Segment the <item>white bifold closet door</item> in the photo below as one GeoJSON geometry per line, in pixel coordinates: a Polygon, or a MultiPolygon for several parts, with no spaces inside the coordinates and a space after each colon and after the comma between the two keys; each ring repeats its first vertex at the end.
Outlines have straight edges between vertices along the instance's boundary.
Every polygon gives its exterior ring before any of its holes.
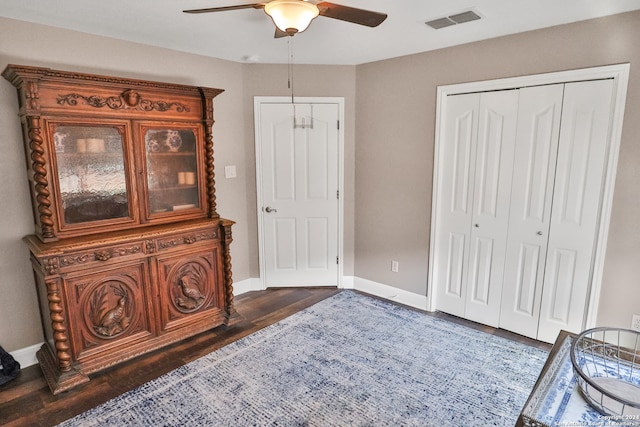
{"type": "Polygon", "coordinates": [[[604,178],[608,154],[613,96],[613,79],[565,84],[565,88],[552,208],[545,274],[537,339],[549,342],[554,341],[561,329],[579,333],[583,327],[592,276],[593,258],[602,203],[604,178]]]}
{"type": "Polygon", "coordinates": [[[536,338],[537,334],[549,234],[552,201],[555,178],[564,88],[564,84],[558,84],[521,89],[514,162],[517,166],[513,173],[506,261],[504,267],[504,279],[502,287],[502,300],[500,314],[500,326],[525,336],[536,338]]]}
{"type": "Polygon", "coordinates": [[[504,265],[509,213],[509,204],[518,100],[518,90],[458,95],[448,99],[445,127],[446,141],[442,149],[440,167],[443,172],[440,176],[442,186],[437,203],[441,211],[436,255],[439,260],[435,266],[439,280],[437,290],[438,309],[462,317],[493,326],[499,325],[501,287],[492,284],[502,283],[503,269],[494,266],[504,265]]]}
{"type": "Polygon", "coordinates": [[[509,205],[513,165],[514,141],[515,136],[518,100],[518,90],[505,91],[484,93],[480,95],[477,147],[475,153],[475,164],[471,216],[472,225],[470,230],[469,263],[467,282],[467,293],[465,303],[465,317],[471,320],[493,326],[498,326],[500,310],[501,287],[491,285],[503,282],[503,268],[494,268],[505,264],[506,246],[509,218],[509,205]]]}
{"type": "Polygon", "coordinates": [[[582,329],[590,284],[593,254],[601,202],[609,128],[613,85],[612,79],[523,88],[515,90],[449,96],[442,131],[444,144],[440,145],[435,239],[434,272],[437,308],[452,314],[542,340],[552,342],[562,328],[576,333],[582,329]]]}

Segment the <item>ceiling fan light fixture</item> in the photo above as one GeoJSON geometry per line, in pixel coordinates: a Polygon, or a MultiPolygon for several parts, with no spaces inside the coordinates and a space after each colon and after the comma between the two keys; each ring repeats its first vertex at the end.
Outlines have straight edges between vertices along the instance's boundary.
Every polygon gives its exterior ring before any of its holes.
{"type": "Polygon", "coordinates": [[[281,30],[292,36],[297,33],[305,30],[313,19],[317,17],[319,13],[317,6],[304,0],[274,0],[264,5],[264,10],[272,19],[275,25],[281,30]]]}

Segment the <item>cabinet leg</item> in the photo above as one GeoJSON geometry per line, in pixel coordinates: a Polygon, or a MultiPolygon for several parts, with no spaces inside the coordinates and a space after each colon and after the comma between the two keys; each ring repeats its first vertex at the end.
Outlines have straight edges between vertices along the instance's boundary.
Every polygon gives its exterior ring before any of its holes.
{"type": "Polygon", "coordinates": [[[226,308],[225,313],[225,318],[224,323],[226,326],[230,326],[235,324],[244,319],[244,317],[237,312],[233,306],[232,304],[231,306],[226,308]]]}
{"type": "Polygon", "coordinates": [[[51,348],[47,342],[37,351],[36,355],[50,389],[54,395],[70,389],[90,380],[88,376],[82,372],[72,368],[68,371],[62,372],[59,368],[57,361],[51,348]]]}

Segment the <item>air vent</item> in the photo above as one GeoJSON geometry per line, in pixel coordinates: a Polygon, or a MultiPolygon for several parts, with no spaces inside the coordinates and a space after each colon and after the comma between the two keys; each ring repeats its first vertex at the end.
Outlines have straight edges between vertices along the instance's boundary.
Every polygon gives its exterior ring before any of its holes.
{"type": "Polygon", "coordinates": [[[439,29],[454,25],[457,23],[446,17],[443,18],[437,19],[430,21],[426,22],[427,25],[435,29],[439,29]]]}
{"type": "Polygon", "coordinates": [[[464,12],[433,20],[425,22],[427,23],[425,24],[435,29],[439,29],[448,27],[453,25],[460,24],[477,20],[481,19],[480,15],[473,11],[464,12]]]}
{"type": "Polygon", "coordinates": [[[465,23],[470,21],[479,20],[481,17],[473,11],[468,11],[466,12],[465,12],[449,16],[448,18],[455,22],[457,24],[465,23]]]}

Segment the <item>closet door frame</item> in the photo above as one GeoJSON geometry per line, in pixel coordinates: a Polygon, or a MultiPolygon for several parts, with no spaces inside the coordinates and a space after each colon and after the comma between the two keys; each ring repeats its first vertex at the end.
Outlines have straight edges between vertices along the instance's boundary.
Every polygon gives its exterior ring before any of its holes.
{"type": "Polygon", "coordinates": [[[614,79],[613,109],[611,115],[611,127],[609,137],[601,208],[594,253],[592,278],[586,311],[584,328],[590,328],[595,326],[601,288],[613,196],[628,83],[630,64],[621,64],[549,73],[441,86],[437,87],[437,100],[434,157],[434,175],[432,193],[432,205],[430,239],[429,272],[427,292],[427,306],[430,311],[435,311],[438,307],[433,273],[434,269],[436,234],[438,228],[439,170],[439,147],[442,142],[442,125],[449,95],[512,89],[534,86],[604,79],[614,79]]]}

